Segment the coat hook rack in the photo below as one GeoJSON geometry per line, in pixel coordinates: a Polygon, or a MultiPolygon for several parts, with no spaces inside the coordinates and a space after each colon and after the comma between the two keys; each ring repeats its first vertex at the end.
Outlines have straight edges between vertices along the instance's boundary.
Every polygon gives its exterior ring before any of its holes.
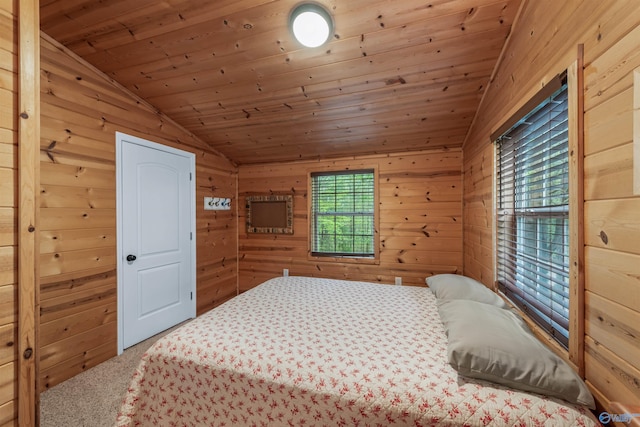
{"type": "Polygon", "coordinates": [[[211,196],[204,196],[204,210],[231,210],[231,198],[217,197],[213,196],[214,192],[219,188],[214,185],[209,186],[200,186],[200,188],[204,188],[211,191],[211,196]]]}

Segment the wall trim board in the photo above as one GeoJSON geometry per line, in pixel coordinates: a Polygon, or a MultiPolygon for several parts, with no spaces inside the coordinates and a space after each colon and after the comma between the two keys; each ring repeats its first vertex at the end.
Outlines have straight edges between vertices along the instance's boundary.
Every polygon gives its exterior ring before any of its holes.
{"type": "Polygon", "coordinates": [[[26,0],[18,2],[19,50],[19,103],[18,136],[18,179],[19,183],[18,244],[18,374],[17,394],[18,398],[18,422],[20,426],[34,426],[39,424],[37,387],[39,351],[38,347],[39,303],[39,268],[38,255],[39,233],[39,217],[38,196],[39,192],[40,102],[40,68],[39,1],[26,0]]]}
{"type": "Polygon", "coordinates": [[[584,45],[579,45],[577,49],[577,60],[568,67],[569,113],[569,188],[574,188],[569,193],[569,216],[570,264],[569,269],[570,283],[569,292],[570,296],[569,305],[570,324],[569,329],[569,358],[582,378],[585,374],[584,358],[585,304],[585,265],[584,242],[584,74],[584,45]]]}
{"type": "Polygon", "coordinates": [[[639,196],[640,196],[640,66],[634,70],[633,97],[633,174],[633,194],[639,196]]]}

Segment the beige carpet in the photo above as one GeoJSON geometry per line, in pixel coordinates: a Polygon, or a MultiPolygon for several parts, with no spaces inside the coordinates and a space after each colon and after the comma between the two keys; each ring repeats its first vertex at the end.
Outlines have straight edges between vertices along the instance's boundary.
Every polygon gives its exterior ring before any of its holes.
{"type": "Polygon", "coordinates": [[[168,330],[125,350],[122,355],[113,358],[41,393],[40,400],[40,427],[110,427],[114,425],[117,414],[132,376],[143,353],[158,339],[175,328],[168,330]]]}

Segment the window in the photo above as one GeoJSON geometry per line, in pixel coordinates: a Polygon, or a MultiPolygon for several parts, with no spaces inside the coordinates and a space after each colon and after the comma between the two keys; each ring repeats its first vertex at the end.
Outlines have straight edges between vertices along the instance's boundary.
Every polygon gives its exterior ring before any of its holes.
{"type": "Polygon", "coordinates": [[[374,170],[360,170],[356,171],[324,172],[311,173],[311,256],[364,257],[373,258],[375,254],[375,177],[374,170]]]}
{"type": "Polygon", "coordinates": [[[569,285],[570,275],[569,182],[568,91],[566,80],[559,84],[560,88],[534,107],[496,140],[497,156],[497,276],[499,289],[563,346],[568,349],[569,335],[569,285]]]}

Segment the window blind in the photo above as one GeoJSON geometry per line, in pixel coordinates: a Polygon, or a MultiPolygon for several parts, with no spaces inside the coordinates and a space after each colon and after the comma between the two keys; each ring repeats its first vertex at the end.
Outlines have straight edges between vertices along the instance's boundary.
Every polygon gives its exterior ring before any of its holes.
{"type": "Polygon", "coordinates": [[[569,231],[568,138],[568,93],[566,84],[537,106],[497,140],[497,231],[498,285],[502,292],[564,346],[568,347],[569,311],[569,231]]]}
{"type": "Polygon", "coordinates": [[[311,253],[315,256],[341,256],[374,257],[374,205],[375,201],[374,184],[374,170],[359,170],[357,171],[323,172],[311,174],[311,253]]]}

